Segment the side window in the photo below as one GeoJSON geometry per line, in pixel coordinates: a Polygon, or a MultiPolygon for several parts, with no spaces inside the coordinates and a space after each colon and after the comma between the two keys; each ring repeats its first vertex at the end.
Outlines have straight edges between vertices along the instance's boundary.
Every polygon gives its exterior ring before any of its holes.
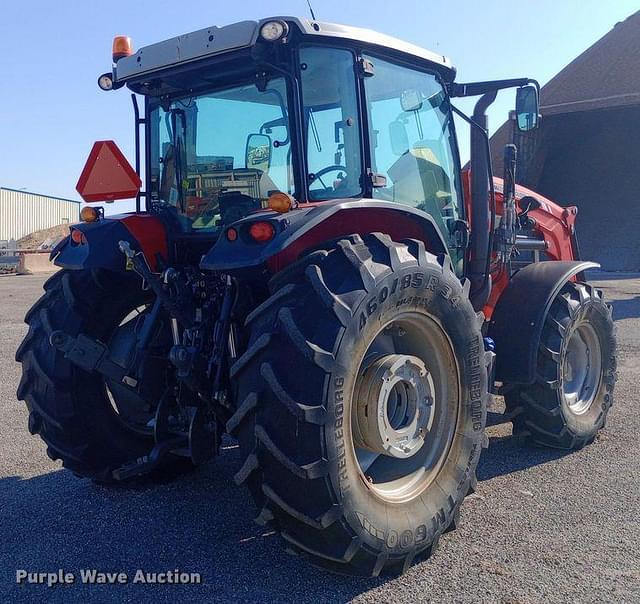
{"type": "Polygon", "coordinates": [[[452,225],[458,217],[461,200],[457,168],[453,148],[453,133],[447,97],[441,85],[434,75],[416,71],[375,58],[369,58],[375,64],[375,76],[365,79],[365,85],[370,123],[370,144],[372,153],[373,171],[386,177],[388,186],[374,189],[373,197],[406,204],[425,211],[434,218],[453,252],[454,248],[452,225]]]}
{"type": "Polygon", "coordinates": [[[311,199],[321,200],[339,197],[351,197],[361,194],[361,175],[360,130],[354,66],[354,55],[349,51],[329,48],[307,47],[300,50],[301,74],[305,124],[307,133],[306,148],[308,164],[309,195],[311,199]]]}

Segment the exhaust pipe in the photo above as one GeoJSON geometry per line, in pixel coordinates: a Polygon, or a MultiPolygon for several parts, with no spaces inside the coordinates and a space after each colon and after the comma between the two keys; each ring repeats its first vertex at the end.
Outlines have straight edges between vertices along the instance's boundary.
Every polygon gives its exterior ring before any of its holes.
{"type": "Polygon", "coordinates": [[[487,109],[496,98],[497,90],[486,93],[477,101],[472,118],[478,127],[471,127],[470,149],[471,165],[471,229],[468,274],[471,283],[470,298],[476,312],[482,309],[489,297],[492,285],[489,273],[490,249],[493,236],[491,223],[492,213],[490,209],[490,181],[491,171],[487,127],[488,122],[486,113],[487,109]]]}

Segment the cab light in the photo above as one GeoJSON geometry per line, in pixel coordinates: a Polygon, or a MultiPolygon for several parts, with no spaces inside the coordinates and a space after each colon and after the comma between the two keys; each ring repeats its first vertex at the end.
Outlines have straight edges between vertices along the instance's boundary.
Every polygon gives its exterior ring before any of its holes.
{"type": "Polygon", "coordinates": [[[87,243],[86,237],[85,236],[83,232],[77,229],[71,229],[71,241],[77,245],[83,245],[87,243]]]}
{"type": "Polygon", "coordinates": [[[275,229],[272,223],[264,221],[254,222],[249,229],[249,233],[253,240],[257,242],[262,243],[266,242],[272,239],[275,235],[275,229]]]}
{"type": "Polygon", "coordinates": [[[108,91],[113,90],[114,85],[113,82],[113,78],[112,73],[105,73],[100,75],[98,79],[98,85],[100,89],[104,91],[108,91]]]}
{"type": "Polygon", "coordinates": [[[80,216],[81,221],[86,222],[94,222],[98,221],[99,217],[99,212],[96,208],[87,206],[81,209],[80,216]]]}
{"type": "Polygon", "coordinates": [[[286,22],[282,21],[268,21],[261,26],[260,33],[261,37],[268,42],[275,42],[284,38],[288,34],[289,28],[286,22]]]}
{"type": "Polygon", "coordinates": [[[237,240],[238,236],[238,231],[234,228],[231,228],[227,229],[226,234],[227,240],[232,242],[237,240]]]}
{"type": "Polygon", "coordinates": [[[131,38],[127,36],[123,36],[119,35],[114,37],[113,41],[112,50],[112,58],[115,64],[120,58],[131,56],[133,53],[133,47],[132,43],[131,38]]]}
{"type": "Polygon", "coordinates": [[[290,195],[284,192],[277,191],[271,194],[268,200],[268,208],[279,213],[285,213],[291,210],[296,204],[295,199],[290,195]]]}

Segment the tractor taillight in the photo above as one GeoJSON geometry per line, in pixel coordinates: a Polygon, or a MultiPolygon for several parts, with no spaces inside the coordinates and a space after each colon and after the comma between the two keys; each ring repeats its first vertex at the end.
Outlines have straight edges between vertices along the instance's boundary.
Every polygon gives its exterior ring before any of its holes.
{"type": "Polygon", "coordinates": [[[251,225],[249,229],[249,233],[253,240],[257,242],[262,243],[266,242],[272,239],[275,235],[275,229],[272,223],[264,221],[255,222],[251,225]]]}
{"type": "Polygon", "coordinates": [[[112,49],[112,58],[115,64],[120,58],[131,56],[133,53],[133,47],[132,42],[130,37],[126,36],[114,36],[113,42],[112,49]]]}
{"type": "Polygon", "coordinates": [[[77,229],[71,229],[70,234],[72,242],[77,245],[83,245],[87,243],[86,237],[83,232],[77,229]]]}

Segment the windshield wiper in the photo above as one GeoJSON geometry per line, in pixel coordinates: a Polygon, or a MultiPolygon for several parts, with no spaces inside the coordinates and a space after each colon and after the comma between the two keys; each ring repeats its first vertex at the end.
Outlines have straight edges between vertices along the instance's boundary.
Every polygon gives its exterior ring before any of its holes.
{"type": "MultiPolygon", "coordinates": [[[[322,147],[320,138],[315,120],[313,109],[309,108],[309,125],[313,136],[317,151],[322,153],[322,147]]],[[[337,133],[336,136],[338,138],[337,142],[339,142],[339,136],[337,133]]]]}
{"type": "Polygon", "coordinates": [[[285,128],[286,138],[284,141],[277,141],[278,145],[276,146],[282,146],[286,145],[290,142],[289,121],[286,104],[282,95],[278,90],[259,86],[257,83],[256,86],[261,93],[274,95],[278,101],[282,115],[282,117],[263,124],[260,131],[273,127],[281,126],[285,128]]]}

